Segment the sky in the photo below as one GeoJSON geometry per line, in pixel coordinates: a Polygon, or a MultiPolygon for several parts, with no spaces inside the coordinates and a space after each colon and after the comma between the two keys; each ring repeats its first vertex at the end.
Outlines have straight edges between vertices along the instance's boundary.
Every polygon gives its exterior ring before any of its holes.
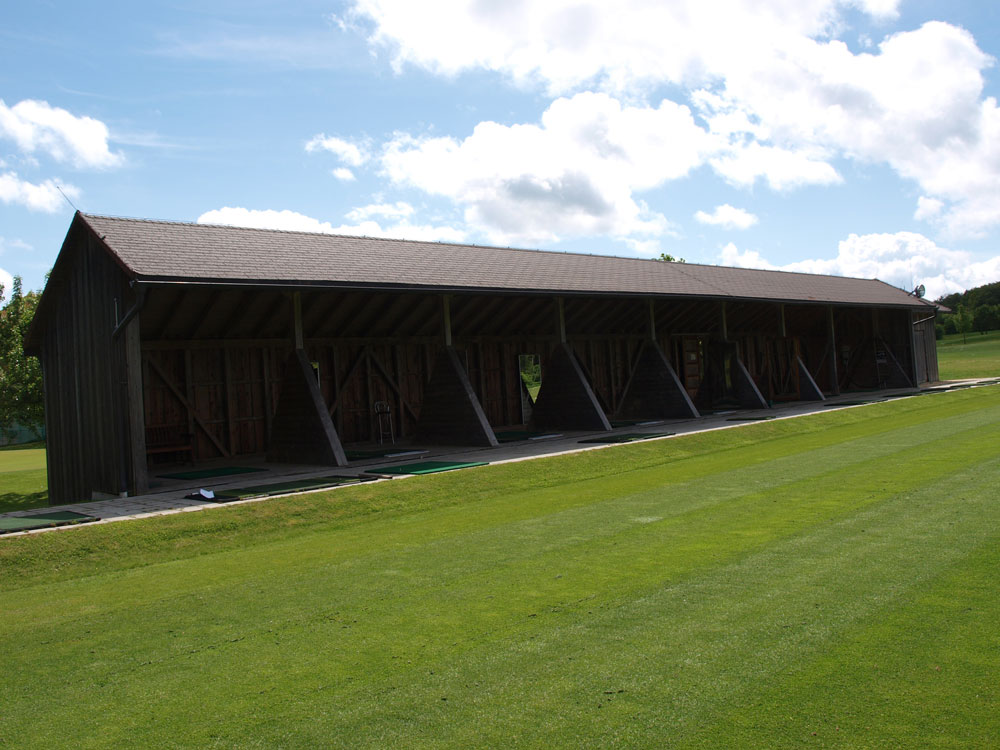
{"type": "Polygon", "coordinates": [[[19,274],[26,289],[41,289],[68,229],[74,208],[95,214],[644,257],[666,253],[693,262],[879,278],[909,291],[923,284],[929,298],[1000,280],[1000,3],[965,0],[676,0],[645,1],[409,0],[94,2],[30,2],[0,5],[0,285],[19,274]]]}

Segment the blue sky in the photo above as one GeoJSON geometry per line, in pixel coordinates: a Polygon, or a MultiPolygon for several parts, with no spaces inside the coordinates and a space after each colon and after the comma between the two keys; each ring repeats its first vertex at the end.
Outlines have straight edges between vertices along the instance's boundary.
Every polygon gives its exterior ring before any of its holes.
{"type": "Polygon", "coordinates": [[[0,7],[0,284],[20,274],[28,288],[41,288],[73,215],[57,186],[83,211],[111,215],[505,245],[644,257],[666,252],[693,262],[791,269],[879,278],[906,288],[923,283],[932,297],[1000,279],[1000,71],[1000,10],[995,3],[886,0],[675,0],[671,2],[531,2],[372,0],[295,3],[292,9],[268,2],[78,3],[37,1],[0,7]]]}

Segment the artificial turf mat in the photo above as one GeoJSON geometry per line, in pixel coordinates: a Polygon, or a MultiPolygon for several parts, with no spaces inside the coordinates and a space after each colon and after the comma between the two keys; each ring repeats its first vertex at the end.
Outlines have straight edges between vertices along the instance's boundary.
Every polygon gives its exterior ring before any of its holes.
{"type": "Polygon", "coordinates": [[[92,522],[100,519],[92,516],[69,511],[57,511],[18,517],[0,517],[0,534],[43,528],[92,522]]]}
{"type": "Polygon", "coordinates": [[[260,468],[226,466],[228,467],[221,467],[156,475],[161,478],[174,479],[200,479],[266,471],[260,468]]]}
{"type": "Polygon", "coordinates": [[[627,443],[655,438],[671,436],[675,434],[674,432],[666,432],[662,433],[628,433],[591,438],[578,441],[579,443],[596,444],[610,444],[627,443]]]}
{"type": "Polygon", "coordinates": [[[498,441],[502,443],[526,440],[539,433],[525,430],[509,430],[505,431],[498,431],[494,433],[498,441]]]}
{"type": "Polygon", "coordinates": [[[302,491],[318,489],[368,481],[372,481],[371,477],[343,476],[336,475],[331,476],[231,489],[215,491],[215,502],[223,502],[282,494],[298,491],[302,491]]]}
{"type": "Polygon", "coordinates": [[[509,430],[505,431],[494,432],[498,442],[503,443],[531,440],[536,440],[561,437],[561,434],[553,433],[542,433],[524,430],[509,430]]]}
{"type": "Polygon", "coordinates": [[[416,463],[372,469],[368,473],[379,474],[406,474],[419,475],[435,473],[459,469],[488,465],[488,462],[459,462],[437,461],[428,461],[416,463]]]}
{"type": "Polygon", "coordinates": [[[854,406],[878,403],[886,399],[870,399],[868,400],[860,400],[842,401],[834,403],[829,403],[823,404],[823,408],[829,408],[847,406],[854,406]]]}
{"type": "Polygon", "coordinates": [[[610,423],[613,428],[617,428],[639,426],[646,426],[651,425],[660,424],[665,420],[659,419],[653,419],[651,420],[615,420],[610,423]]]}
{"type": "Polygon", "coordinates": [[[396,447],[390,448],[367,450],[345,450],[347,461],[352,461],[420,454],[421,453],[427,453],[428,449],[418,448],[401,448],[396,447]]]}

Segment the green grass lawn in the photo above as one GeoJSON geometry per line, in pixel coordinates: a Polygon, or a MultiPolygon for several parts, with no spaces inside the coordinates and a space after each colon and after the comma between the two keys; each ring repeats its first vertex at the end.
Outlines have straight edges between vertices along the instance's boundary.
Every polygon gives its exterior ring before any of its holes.
{"type": "Polygon", "coordinates": [[[1000,377],[1000,330],[984,334],[972,333],[965,335],[967,343],[963,343],[963,334],[948,335],[937,342],[940,378],[944,380],[984,377],[1000,377]]]}
{"type": "Polygon", "coordinates": [[[1000,386],[946,393],[534,461],[491,466],[213,510],[0,540],[0,743],[5,747],[812,747],[995,747],[1000,733],[1000,499],[1000,386]]]}
{"type": "Polygon", "coordinates": [[[45,453],[44,444],[32,443],[24,445],[4,447],[0,448],[0,513],[48,506],[48,501],[45,453]]]}

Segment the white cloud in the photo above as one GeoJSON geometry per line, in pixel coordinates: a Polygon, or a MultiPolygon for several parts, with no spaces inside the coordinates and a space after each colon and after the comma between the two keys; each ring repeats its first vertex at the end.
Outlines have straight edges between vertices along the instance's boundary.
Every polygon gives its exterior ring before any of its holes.
{"type": "Polygon", "coordinates": [[[7,250],[11,250],[23,252],[31,252],[35,249],[31,245],[18,238],[8,240],[4,237],[0,236],[0,255],[3,255],[7,250]]]}
{"type": "Polygon", "coordinates": [[[0,175],[0,201],[5,203],[25,206],[30,210],[53,213],[63,208],[65,200],[59,191],[59,186],[70,199],[79,197],[79,190],[72,185],[60,184],[57,188],[57,183],[50,179],[38,184],[33,183],[20,179],[15,172],[7,172],[0,175]]]}
{"type": "Polygon", "coordinates": [[[81,168],[107,168],[121,165],[124,160],[122,154],[112,152],[109,147],[109,130],[103,122],[86,116],[78,117],[63,109],[50,106],[46,101],[24,100],[10,108],[0,99],[0,134],[15,141],[19,148],[29,155],[39,151],[47,154],[57,161],[70,163],[81,168]]]}
{"type": "Polygon", "coordinates": [[[401,221],[385,226],[371,220],[363,220],[353,224],[334,225],[291,210],[258,210],[239,207],[226,207],[205,212],[197,218],[198,223],[331,234],[408,239],[412,240],[462,242],[468,237],[464,230],[442,225],[422,225],[401,221]]]}
{"type": "Polygon", "coordinates": [[[918,205],[913,217],[918,220],[925,220],[933,218],[939,215],[944,205],[943,201],[933,198],[929,198],[921,195],[918,199],[918,205]]]}
{"type": "Polygon", "coordinates": [[[983,70],[993,63],[966,30],[935,21],[916,29],[887,37],[874,53],[853,54],[843,42],[805,39],[787,45],[783,55],[760,58],[728,73],[719,92],[694,96],[711,129],[735,143],[768,141],[777,146],[890,165],[898,174],[919,184],[926,197],[950,203],[938,219],[954,235],[976,235],[1000,221],[1000,113],[993,98],[983,99],[983,70]]]}
{"type": "Polygon", "coordinates": [[[554,101],[536,124],[505,125],[482,121],[464,141],[448,137],[414,137],[400,133],[386,145],[381,158],[383,169],[393,182],[447,197],[465,207],[466,222],[488,234],[493,242],[550,241],[567,236],[608,235],[622,239],[639,235],[661,235],[670,231],[670,222],[634,196],[636,192],[650,189],[687,174],[715,149],[712,139],[695,123],[689,109],[666,100],[658,107],[627,107],[606,94],[584,93],[554,101]]]}
{"type": "Polygon", "coordinates": [[[360,167],[370,159],[367,146],[351,142],[337,137],[320,134],[308,141],[305,147],[307,152],[326,151],[334,154],[344,163],[353,167],[360,167]]]}
{"type": "MultiPolygon", "coordinates": [[[[520,83],[545,86],[552,93],[570,93],[589,86],[612,92],[634,105],[656,87],[668,84],[691,101],[717,143],[709,164],[729,183],[748,188],[761,179],[778,191],[841,182],[835,163],[842,159],[889,165],[898,175],[917,184],[926,198],[943,202],[935,221],[950,236],[980,236],[1000,223],[1000,114],[995,99],[983,96],[983,71],[995,63],[967,30],[939,21],[891,35],[858,54],[836,37],[853,23],[843,11],[854,8],[878,22],[898,17],[899,0],[678,0],[668,3],[627,0],[612,4],[595,0],[554,0],[544,3],[452,0],[435,14],[408,0],[355,0],[354,17],[370,23],[372,44],[391,50],[397,66],[415,65],[447,76],[474,69],[497,71],[520,83]]],[[[542,170],[531,174],[537,201],[523,200],[544,214],[553,195],[568,189],[542,170]]],[[[455,199],[469,207],[472,219],[503,227],[508,221],[499,205],[495,216],[463,189],[455,199]]],[[[439,157],[455,163],[457,144],[441,142],[439,157]]],[[[573,221],[572,226],[605,226],[599,221],[573,221]]],[[[471,159],[466,139],[460,157],[471,159]]],[[[621,208],[630,196],[620,194],[616,204],[621,208]]],[[[421,143],[430,159],[431,143],[421,143]]]]}
{"type": "Polygon", "coordinates": [[[356,208],[346,214],[346,218],[352,221],[363,221],[369,219],[374,216],[379,216],[394,219],[401,219],[412,215],[415,211],[411,205],[401,200],[391,204],[386,203],[374,204],[356,208]]]}
{"type": "Polygon", "coordinates": [[[773,190],[788,190],[808,185],[826,185],[839,183],[843,180],[833,167],[820,158],[814,158],[805,150],[796,151],[753,142],[748,144],[735,144],[720,155],[709,160],[712,166],[728,183],[741,187],[751,188],[759,177],[765,178],[773,190]]]}
{"type": "Polygon", "coordinates": [[[339,167],[332,170],[331,174],[338,179],[345,182],[355,181],[355,176],[351,170],[345,167],[339,167]]]}
{"type": "Polygon", "coordinates": [[[740,251],[732,242],[725,246],[720,253],[720,263],[731,266],[816,273],[863,278],[875,278],[908,290],[920,284],[925,285],[928,298],[935,299],[943,295],[994,282],[1000,278],[1000,255],[981,261],[975,261],[970,253],[941,247],[920,233],[899,232],[894,234],[851,235],[839,243],[836,257],[829,259],[809,259],[784,265],[776,265],[763,258],[758,251],[748,250],[740,251]]]}
{"type": "Polygon", "coordinates": [[[447,76],[478,68],[502,72],[521,82],[541,81],[554,93],[593,83],[620,90],[656,82],[691,83],[724,76],[726,72],[764,54],[781,55],[789,39],[825,35],[837,26],[839,8],[852,5],[869,14],[888,17],[896,11],[897,0],[741,0],[674,0],[664,4],[633,0],[609,3],[598,0],[552,0],[548,2],[483,2],[479,0],[452,0],[429,14],[423,5],[405,0],[356,0],[354,14],[374,24],[371,42],[391,50],[396,66],[415,65],[447,76]]]}
{"type": "Polygon", "coordinates": [[[728,204],[723,204],[716,207],[712,213],[699,210],[694,214],[694,218],[700,223],[718,226],[729,229],[746,229],[758,223],[758,217],[743,209],[734,207],[728,204]]]}
{"type": "Polygon", "coordinates": [[[3,302],[1,304],[5,303],[10,299],[10,295],[13,284],[13,276],[3,268],[0,268],[0,285],[2,285],[3,302]]]}

